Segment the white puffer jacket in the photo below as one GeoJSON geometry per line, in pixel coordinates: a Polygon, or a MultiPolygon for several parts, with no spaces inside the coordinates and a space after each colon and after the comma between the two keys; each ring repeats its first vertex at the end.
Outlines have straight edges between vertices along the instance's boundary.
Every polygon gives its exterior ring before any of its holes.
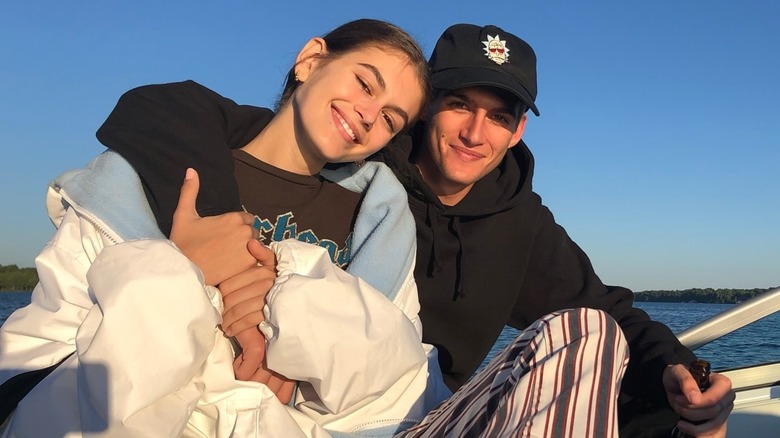
{"type": "Polygon", "coordinates": [[[83,436],[260,436],[271,437],[363,435],[388,436],[419,421],[437,403],[449,394],[440,377],[434,350],[422,344],[416,286],[412,276],[414,257],[414,225],[406,205],[405,193],[387,168],[374,163],[357,171],[330,175],[344,186],[366,190],[354,233],[354,252],[349,274],[333,266],[324,249],[292,240],[271,244],[278,257],[279,277],[269,294],[263,330],[268,338],[267,359],[270,368],[301,382],[292,405],[282,405],[265,385],[234,380],[232,366],[234,351],[219,329],[222,301],[216,288],[205,286],[199,269],[159,233],[133,169],[119,156],[108,151],[94,160],[88,168],[63,175],[50,187],[46,203],[57,232],[36,260],[40,281],[32,295],[32,304],[13,313],[0,330],[0,385],[27,371],[45,368],[66,359],[24,398],[5,426],[3,437],[83,436]]]}

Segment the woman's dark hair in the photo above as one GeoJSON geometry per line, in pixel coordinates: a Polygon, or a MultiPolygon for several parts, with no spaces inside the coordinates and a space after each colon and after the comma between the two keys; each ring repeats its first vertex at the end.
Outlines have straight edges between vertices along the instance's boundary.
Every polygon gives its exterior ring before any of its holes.
{"type": "MultiPolygon", "coordinates": [[[[424,99],[428,97],[431,86],[427,61],[418,43],[404,30],[390,23],[384,21],[371,19],[359,19],[344,24],[334,29],[322,37],[325,41],[327,52],[322,58],[335,58],[349,52],[368,47],[376,46],[398,51],[407,57],[411,65],[415,67],[420,82],[423,89],[424,99]]],[[[277,101],[276,106],[277,111],[286,103],[300,84],[295,77],[295,66],[288,72],[282,93],[277,101]]]]}

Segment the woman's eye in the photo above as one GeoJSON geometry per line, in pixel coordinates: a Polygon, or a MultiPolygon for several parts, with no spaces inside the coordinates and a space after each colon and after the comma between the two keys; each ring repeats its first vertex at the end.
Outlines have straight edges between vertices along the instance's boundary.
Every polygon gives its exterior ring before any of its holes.
{"type": "Polygon", "coordinates": [[[395,125],[392,119],[387,113],[383,113],[383,117],[391,133],[395,132],[395,125]]]}
{"type": "Polygon", "coordinates": [[[356,77],[356,78],[363,91],[370,95],[371,95],[371,90],[369,86],[366,81],[364,81],[361,77],[357,76],[356,77]]]}

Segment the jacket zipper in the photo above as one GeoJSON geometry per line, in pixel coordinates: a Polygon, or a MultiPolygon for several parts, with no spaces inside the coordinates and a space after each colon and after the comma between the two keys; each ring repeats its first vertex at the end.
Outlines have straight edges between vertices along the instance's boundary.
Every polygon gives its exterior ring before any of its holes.
{"type": "Polygon", "coordinates": [[[121,242],[117,235],[107,226],[95,216],[85,209],[81,207],[70,198],[62,187],[58,187],[57,192],[68,204],[94,227],[98,232],[109,240],[113,244],[117,244],[121,242]]]}

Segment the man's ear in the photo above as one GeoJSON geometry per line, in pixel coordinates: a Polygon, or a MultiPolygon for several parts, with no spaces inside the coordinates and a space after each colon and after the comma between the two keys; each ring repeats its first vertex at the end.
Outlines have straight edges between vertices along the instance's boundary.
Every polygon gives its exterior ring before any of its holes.
{"type": "Polygon", "coordinates": [[[521,118],[518,124],[516,129],[511,138],[510,144],[509,148],[513,147],[519,143],[522,137],[525,127],[527,119],[527,114],[524,113],[521,118]]]}
{"type": "Polygon", "coordinates": [[[315,69],[321,57],[327,53],[327,46],[324,39],[317,37],[309,40],[304,46],[296,57],[295,70],[296,79],[301,82],[305,82],[307,79],[315,69]]]}

